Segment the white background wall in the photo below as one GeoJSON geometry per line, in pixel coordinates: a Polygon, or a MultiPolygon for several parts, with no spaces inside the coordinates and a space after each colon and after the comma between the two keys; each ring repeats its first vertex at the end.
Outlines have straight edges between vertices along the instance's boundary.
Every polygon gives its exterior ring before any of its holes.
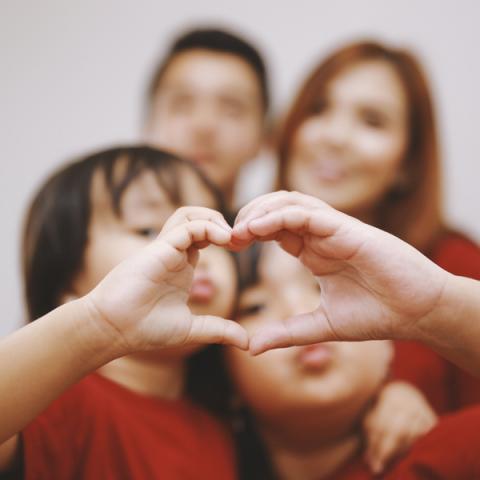
{"type": "Polygon", "coordinates": [[[135,140],[139,133],[142,96],[147,78],[164,45],[177,30],[195,23],[220,23],[235,28],[257,42],[269,60],[276,112],[283,111],[291,92],[314,61],[342,42],[362,36],[373,37],[410,47],[421,57],[431,78],[436,99],[443,147],[447,214],[451,222],[476,238],[480,238],[480,222],[478,182],[480,176],[478,119],[480,111],[480,57],[477,49],[480,44],[480,3],[474,0],[373,0],[297,1],[261,0],[190,0],[159,1],[146,0],[0,0],[0,210],[2,226],[0,241],[1,268],[0,291],[3,314],[0,320],[0,335],[18,325],[22,317],[18,247],[22,215],[33,190],[51,169],[75,154],[121,141],[135,140]]]}

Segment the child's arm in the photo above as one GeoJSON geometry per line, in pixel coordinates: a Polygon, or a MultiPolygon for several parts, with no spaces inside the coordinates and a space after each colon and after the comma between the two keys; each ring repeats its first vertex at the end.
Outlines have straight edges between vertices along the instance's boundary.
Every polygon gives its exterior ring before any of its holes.
{"type": "Polygon", "coordinates": [[[417,439],[432,429],[437,423],[437,416],[422,393],[412,385],[401,381],[394,381],[386,384],[380,392],[375,404],[367,414],[364,419],[363,425],[366,439],[366,460],[375,474],[381,473],[390,462],[407,451],[417,439]]]}
{"type": "Polygon", "coordinates": [[[257,198],[241,210],[237,218],[232,239],[239,249],[256,240],[278,240],[284,249],[297,257],[317,276],[321,289],[321,303],[316,311],[287,320],[275,327],[257,332],[250,342],[252,353],[259,353],[273,347],[310,343],[329,340],[410,339],[422,341],[449,359],[476,374],[480,374],[480,282],[452,275],[437,266],[412,247],[395,237],[335,210],[316,198],[294,192],[278,192],[257,198]]]}
{"type": "Polygon", "coordinates": [[[0,344],[0,442],[12,439],[0,446],[0,467],[6,467],[14,454],[15,434],[20,431],[66,389],[85,375],[111,360],[133,352],[198,343],[227,343],[248,349],[248,339],[245,330],[237,323],[216,317],[192,315],[187,305],[193,270],[198,254],[198,249],[210,244],[227,246],[231,238],[231,229],[219,213],[205,208],[181,208],[168,220],[158,238],[145,248],[116,267],[85,297],[62,306],[2,340],[0,344]]]}

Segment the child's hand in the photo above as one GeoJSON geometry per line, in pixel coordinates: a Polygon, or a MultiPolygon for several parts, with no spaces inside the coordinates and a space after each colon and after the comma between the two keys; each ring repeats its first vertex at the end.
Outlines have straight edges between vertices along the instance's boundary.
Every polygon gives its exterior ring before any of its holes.
{"type": "Polygon", "coordinates": [[[413,338],[422,321],[433,316],[442,297],[445,285],[451,276],[431,262],[410,246],[395,237],[339,212],[316,198],[294,192],[277,192],[257,198],[238,213],[231,242],[239,248],[243,248],[256,240],[277,240],[286,251],[297,257],[317,276],[321,289],[320,305],[315,311],[288,319],[276,326],[266,327],[251,337],[250,351],[256,354],[275,347],[307,344],[321,341],[378,339],[383,338],[413,338]]]}
{"type": "Polygon", "coordinates": [[[366,440],[366,460],[375,475],[381,473],[392,460],[405,453],[416,440],[434,427],[437,422],[437,416],[424,396],[413,386],[404,382],[397,381],[387,384],[382,390],[375,405],[366,416],[363,424],[366,440]]]}
{"type": "Polygon", "coordinates": [[[184,207],[177,210],[166,223],[157,239],[137,254],[118,265],[85,298],[90,314],[101,330],[112,336],[112,340],[119,344],[122,354],[165,347],[175,347],[199,343],[227,343],[244,349],[248,348],[247,332],[236,322],[212,316],[194,316],[187,305],[194,269],[198,256],[198,250],[210,244],[227,247],[231,239],[231,229],[220,213],[206,208],[196,207],[184,207]]]}

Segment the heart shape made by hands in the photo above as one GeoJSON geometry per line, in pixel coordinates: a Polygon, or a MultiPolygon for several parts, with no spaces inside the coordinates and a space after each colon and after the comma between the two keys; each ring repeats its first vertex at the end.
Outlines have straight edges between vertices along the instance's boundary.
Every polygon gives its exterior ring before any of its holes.
{"type": "MultiPolygon", "coordinates": [[[[241,251],[255,243],[276,240],[283,249],[298,259],[316,278],[320,287],[320,298],[314,310],[285,318],[256,331],[250,338],[250,352],[257,354],[273,348],[337,340],[363,340],[387,338],[409,338],[418,321],[431,313],[436,306],[446,281],[444,272],[411,247],[397,238],[337,211],[316,198],[294,192],[275,192],[256,199],[239,211],[231,233],[230,250],[241,251]],[[429,283],[429,290],[418,288],[418,277],[429,283]]],[[[296,280],[273,261],[270,273],[287,284],[296,280]]]]}

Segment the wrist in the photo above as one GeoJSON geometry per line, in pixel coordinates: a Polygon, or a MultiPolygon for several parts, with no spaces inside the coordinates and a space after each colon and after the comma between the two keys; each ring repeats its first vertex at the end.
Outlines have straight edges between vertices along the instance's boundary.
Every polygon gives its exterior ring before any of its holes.
{"type": "Polygon", "coordinates": [[[443,290],[435,309],[421,322],[414,339],[425,343],[451,360],[458,363],[457,357],[462,358],[464,348],[477,338],[477,333],[473,323],[465,323],[465,318],[472,318],[471,306],[472,302],[469,293],[475,280],[447,273],[443,290]]]}
{"type": "Polygon", "coordinates": [[[71,315],[72,319],[74,336],[79,348],[92,364],[96,364],[95,369],[114,359],[123,356],[129,352],[118,331],[102,317],[101,313],[96,307],[89,295],[87,295],[62,306],[71,308],[71,315]]]}

